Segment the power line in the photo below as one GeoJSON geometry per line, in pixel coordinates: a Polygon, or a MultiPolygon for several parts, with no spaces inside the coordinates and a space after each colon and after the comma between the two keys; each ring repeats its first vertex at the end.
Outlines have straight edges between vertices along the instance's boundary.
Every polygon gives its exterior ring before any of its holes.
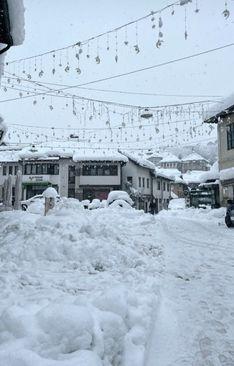
{"type": "MultiPolygon", "coordinates": [[[[90,81],[85,83],[74,85],[68,86],[58,89],[54,89],[54,92],[59,92],[71,89],[96,83],[115,79],[120,77],[132,75],[138,73],[145,71],[154,69],[169,65],[194,58],[204,55],[208,54],[234,46],[234,43],[229,44],[204,51],[187,56],[171,60],[161,63],[146,67],[115,75],[103,78],[90,81]]],[[[48,92],[44,92],[42,93],[36,94],[37,96],[41,95],[45,95],[49,93],[48,92]]],[[[140,106],[134,106],[137,108],[146,108],[147,106],[144,107],[140,106]]],[[[33,96],[31,96],[26,96],[22,98],[29,98],[33,96]]],[[[23,99],[21,98],[16,98],[15,100],[19,99],[23,99]]],[[[5,101],[0,101],[0,103],[3,102],[5,101]]],[[[111,103],[114,104],[116,103],[111,103]]]]}
{"type": "MultiPolygon", "coordinates": [[[[224,96],[218,95],[202,95],[182,94],[171,94],[155,93],[143,92],[125,91],[121,90],[105,89],[94,88],[82,87],[76,87],[79,89],[93,91],[98,91],[112,93],[124,94],[137,95],[153,96],[166,97],[175,97],[196,98],[221,98],[224,96]]],[[[49,85],[65,87],[69,86],[70,85],[55,83],[47,82],[43,82],[42,81],[41,86],[49,85]]],[[[37,82],[35,81],[29,80],[19,77],[11,77],[11,79],[15,79],[15,80],[19,79],[23,80],[27,82],[37,82]]],[[[3,78],[8,78],[7,76],[3,76],[3,78]]],[[[14,75],[8,72],[6,72],[9,74],[14,75]]]]}
{"type": "MultiPolygon", "coordinates": [[[[75,94],[67,94],[63,93],[63,95],[57,94],[53,94],[59,92],[50,88],[51,94],[48,93],[50,92],[45,92],[46,96],[50,96],[58,98],[62,98],[76,100],[84,100],[92,102],[96,102],[105,104],[131,108],[142,109],[147,108],[154,109],[170,107],[175,107],[188,105],[192,105],[209,103],[213,103],[216,101],[212,100],[208,100],[196,101],[185,103],[180,103],[168,105],[154,106],[140,106],[129,104],[115,102],[85,97],[79,96],[75,94]]],[[[27,90],[10,85],[6,84],[3,84],[6,88],[23,92],[26,92],[28,95],[19,97],[0,100],[0,103],[8,102],[17,100],[40,96],[40,95],[44,95],[44,91],[43,93],[27,90]]]]}

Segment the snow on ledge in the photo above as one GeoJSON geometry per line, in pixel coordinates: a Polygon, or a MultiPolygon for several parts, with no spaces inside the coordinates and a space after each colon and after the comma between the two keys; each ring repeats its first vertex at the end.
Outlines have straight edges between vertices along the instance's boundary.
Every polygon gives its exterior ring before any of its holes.
{"type": "Polygon", "coordinates": [[[220,180],[222,181],[234,179],[234,167],[226,169],[220,171],[220,180]]]}
{"type": "Polygon", "coordinates": [[[25,26],[24,17],[24,13],[25,9],[23,4],[23,0],[8,0],[8,6],[10,21],[11,29],[11,33],[13,40],[13,41],[14,46],[21,45],[23,42],[25,37],[25,33],[24,24],[25,26]]]}

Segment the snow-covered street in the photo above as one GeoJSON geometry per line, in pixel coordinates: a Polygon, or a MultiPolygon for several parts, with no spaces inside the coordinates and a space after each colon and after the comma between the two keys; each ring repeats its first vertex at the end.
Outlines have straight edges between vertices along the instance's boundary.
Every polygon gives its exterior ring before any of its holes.
{"type": "Polygon", "coordinates": [[[234,364],[234,268],[233,232],[223,225],[223,210],[198,210],[192,209],[163,212],[155,216],[131,209],[101,209],[92,211],[84,210],[77,201],[70,199],[64,201],[47,217],[25,212],[1,212],[0,243],[1,271],[0,364],[6,366],[78,366],[125,365],[148,366],[221,365],[230,366],[234,364]]]}
{"type": "Polygon", "coordinates": [[[234,235],[233,230],[229,230],[223,225],[222,210],[215,210],[208,213],[204,210],[183,210],[176,212],[163,212],[156,221],[160,229],[155,239],[163,243],[164,250],[165,268],[161,285],[161,306],[159,310],[158,322],[156,322],[148,358],[147,366],[192,365],[221,365],[230,366],[234,364],[234,257],[233,242],[234,235]]]}

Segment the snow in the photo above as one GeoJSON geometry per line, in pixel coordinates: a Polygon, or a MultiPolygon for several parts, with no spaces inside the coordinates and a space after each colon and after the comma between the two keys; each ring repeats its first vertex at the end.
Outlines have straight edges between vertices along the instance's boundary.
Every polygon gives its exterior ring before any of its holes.
{"type": "Polygon", "coordinates": [[[14,46],[21,45],[23,42],[25,37],[24,22],[24,11],[25,11],[24,7],[23,0],[7,0],[9,13],[11,29],[11,33],[13,40],[13,42],[14,46]]]}
{"type": "Polygon", "coordinates": [[[127,152],[125,151],[121,151],[121,153],[127,157],[129,159],[134,162],[138,165],[144,168],[147,168],[153,170],[155,169],[155,165],[153,163],[141,156],[136,154],[127,152]]]}
{"type": "Polygon", "coordinates": [[[88,149],[82,150],[82,147],[81,149],[74,152],[73,159],[74,162],[81,161],[114,161],[127,162],[128,160],[127,158],[116,150],[108,149],[104,150],[100,149],[88,149]]]}
{"type": "Polygon", "coordinates": [[[197,153],[192,153],[182,159],[183,162],[200,161],[204,161],[209,162],[206,159],[199,154],[197,153]]]}
{"type": "Polygon", "coordinates": [[[37,159],[62,158],[72,158],[74,162],[83,161],[113,161],[128,162],[128,158],[121,154],[117,150],[111,149],[82,149],[72,142],[66,144],[64,141],[63,147],[60,147],[59,144],[51,143],[52,146],[46,146],[46,144],[42,146],[38,145],[31,147],[27,147],[23,148],[19,155],[21,159],[37,159]]]}
{"type": "Polygon", "coordinates": [[[60,201],[47,217],[22,211],[0,212],[0,288],[1,292],[0,313],[0,364],[7,366],[155,366],[156,360],[158,366],[218,365],[227,366],[234,364],[233,342],[234,336],[234,304],[233,231],[224,225],[225,209],[194,209],[164,210],[155,216],[133,209],[113,209],[85,210],[79,201],[70,198],[60,201]]]}
{"type": "Polygon", "coordinates": [[[18,162],[19,160],[19,158],[18,151],[12,150],[2,150],[0,147],[0,162],[18,162]]]}
{"type": "Polygon", "coordinates": [[[180,210],[172,215],[168,212],[162,212],[156,219],[135,210],[117,212],[109,209],[93,211],[82,210],[79,204],[75,207],[75,199],[69,207],[69,200],[46,218],[36,218],[32,215],[20,212],[0,214],[4,224],[0,232],[2,241],[1,252],[3,271],[9,270],[7,282],[1,277],[2,295],[0,326],[2,331],[0,355],[1,362],[7,366],[23,364],[30,365],[99,365],[142,365],[145,357],[149,366],[157,359],[159,366],[169,365],[168,359],[175,365],[191,364],[192,357],[198,365],[201,357],[208,361],[222,356],[232,361],[231,346],[231,328],[224,333],[225,328],[233,321],[230,312],[225,311],[225,303],[219,301],[220,295],[228,301],[231,287],[225,296],[218,291],[218,274],[223,273],[220,284],[228,287],[232,283],[231,267],[225,266],[219,256],[225,260],[226,251],[222,249],[231,238],[226,228],[218,225],[224,214],[223,210],[180,210]],[[145,346],[152,319],[156,322],[145,355],[145,346]],[[151,235],[165,247],[165,254],[159,255],[160,247],[151,247],[153,243],[151,235]],[[147,299],[152,298],[152,293],[156,295],[153,309],[147,299]],[[55,239],[53,245],[46,240],[52,233],[55,239]],[[204,253],[209,265],[207,270],[204,261],[204,253]],[[222,236],[222,246],[215,244],[222,236]],[[223,310],[222,320],[215,320],[223,310]],[[160,297],[157,288],[161,282],[160,297]],[[179,245],[185,239],[186,245],[179,245]],[[191,242],[191,230],[194,235],[191,242]],[[111,264],[108,270],[106,262],[111,264]],[[207,226],[214,231],[207,231],[207,226]],[[161,259],[166,262],[161,266],[161,259]]]}
{"type": "Polygon", "coordinates": [[[180,162],[181,160],[176,156],[170,153],[168,154],[166,154],[160,162],[161,163],[167,163],[176,162],[180,162]]]}
{"type": "Polygon", "coordinates": [[[1,299],[0,308],[0,364],[7,366],[31,365],[36,366],[82,366],[131,366],[130,359],[135,365],[144,366],[138,361],[144,359],[145,350],[153,315],[156,311],[158,298],[156,273],[160,273],[162,269],[160,244],[151,242],[151,234],[156,231],[154,217],[133,209],[115,209],[105,208],[98,210],[85,210],[79,200],[67,199],[61,201],[46,217],[21,211],[5,212],[0,214],[1,225],[0,230],[0,255],[1,259],[0,276],[1,299]]]}
{"type": "Polygon", "coordinates": [[[201,176],[201,182],[204,183],[210,180],[219,180],[220,176],[218,162],[215,162],[211,167],[209,171],[204,172],[201,176]]]}
{"type": "Polygon", "coordinates": [[[128,194],[127,192],[118,190],[120,191],[111,191],[108,195],[107,201],[107,205],[109,205],[113,203],[113,202],[117,200],[121,200],[126,202],[130,205],[132,206],[133,205],[133,201],[132,200],[128,194]]]}
{"type": "Polygon", "coordinates": [[[234,167],[232,167],[230,168],[221,170],[220,173],[220,180],[222,181],[234,179],[234,167]]]}
{"type": "Polygon", "coordinates": [[[155,168],[155,175],[160,177],[172,180],[181,180],[182,183],[184,181],[181,178],[182,173],[177,169],[173,168],[168,169],[166,168],[157,168],[159,167],[155,168]]]}
{"type": "Polygon", "coordinates": [[[48,187],[42,194],[44,198],[52,198],[56,199],[58,197],[58,193],[55,188],[51,187],[48,187]]]}
{"type": "Polygon", "coordinates": [[[184,209],[186,208],[186,203],[184,198],[172,198],[174,199],[170,200],[168,207],[169,210],[173,210],[184,209]]]}
{"type": "Polygon", "coordinates": [[[90,210],[95,209],[96,209],[100,208],[101,204],[100,200],[98,199],[93,199],[92,201],[88,206],[88,207],[90,210]]]}
{"type": "Polygon", "coordinates": [[[187,184],[194,183],[201,183],[201,178],[204,173],[204,171],[194,170],[190,171],[187,171],[187,172],[183,174],[183,179],[187,184]]]}

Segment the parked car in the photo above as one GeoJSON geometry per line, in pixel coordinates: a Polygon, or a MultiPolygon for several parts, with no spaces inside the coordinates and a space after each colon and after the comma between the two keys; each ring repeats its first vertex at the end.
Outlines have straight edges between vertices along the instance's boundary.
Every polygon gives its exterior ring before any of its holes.
{"type": "Polygon", "coordinates": [[[228,200],[227,205],[226,215],[225,218],[225,222],[227,226],[227,227],[231,228],[229,227],[234,227],[234,200],[228,200]]]}
{"type": "Polygon", "coordinates": [[[115,207],[130,208],[133,204],[133,202],[128,193],[124,191],[111,191],[108,196],[107,201],[107,206],[115,208],[115,207]]]}
{"type": "MultiPolygon", "coordinates": [[[[29,206],[33,203],[38,202],[43,202],[43,204],[45,199],[42,194],[40,195],[36,195],[26,200],[22,200],[21,202],[21,206],[22,210],[26,211],[29,206]]],[[[59,194],[56,198],[56,202],[59,202],[60,201],[60,197],[59,194]]]]}

